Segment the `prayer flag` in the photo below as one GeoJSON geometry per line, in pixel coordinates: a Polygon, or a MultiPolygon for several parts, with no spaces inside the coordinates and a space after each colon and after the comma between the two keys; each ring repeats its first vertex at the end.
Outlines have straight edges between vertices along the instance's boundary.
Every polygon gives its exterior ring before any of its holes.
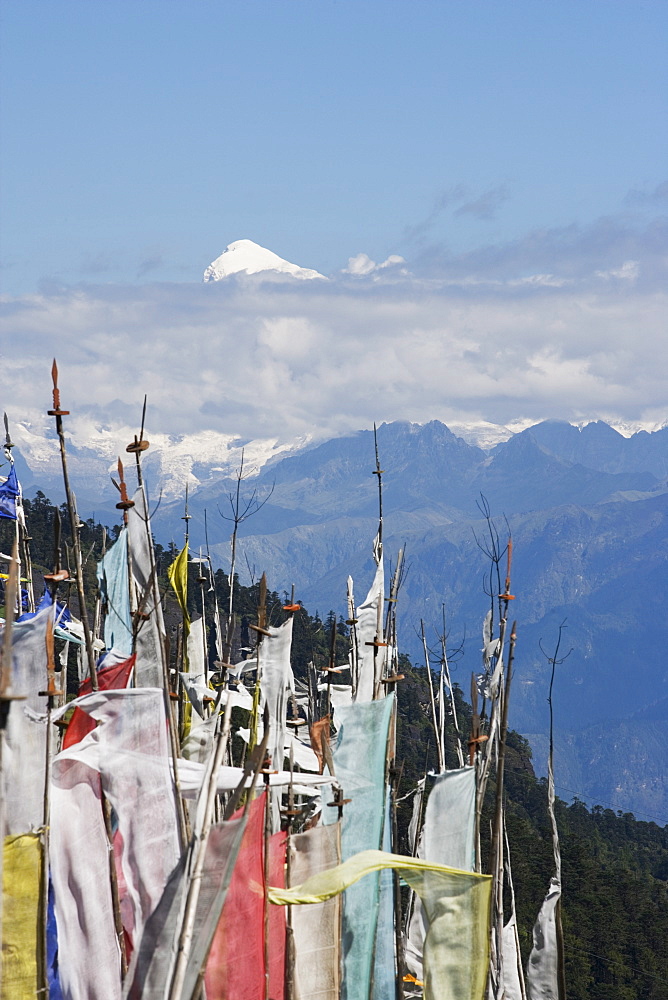
{"type": "MultiPolygon", "coordinates": [[[[340,932],[341,896],[336,896],[331,899],[308,907],[296,906],[292,908],[291,919],[294,939],[295,967],[294,1000],[339,1000],[340,984],[340,957],[341,943],[340,932]]],[[[303,833],[292,836],[290,843],[290,868],[292,885],[296,886],[310,877],[338,865],[340,861],[340,823],[327,826],[317,826],[303,833]]]]}
{"type": "Polygon", "coordinates": [[[267,795],[263,794],[252,802],[249,808],[247,822],[227,895],[213,941],[206,968],[205,984],[207,1000],[263,1000],[265,995],[263,906],[264,892],[263,847],[264,812],[267,795]]]}
{"type": "Polygon", "coordinates": [[[174,561],[168,568],[167,572],[169,581],[180,605],[183,614],[185,635],[188,635],[190,628],[190,620],[187,608],[188,570],[188,543],[186,542],[183,548],[174,561]]]}
{"type": "Polygon", "coordinates": [[[97,569],[99,588],[106,605],[106,614],[104,628],[104,639],[107,650],[114,649],[128,657],[132,652],[133,640],[132,618],[130,610],[129,588],[128,545],[128,531],[124,526],[116,540],[99,563],[97,569]]]}
{"type": "Polygon", "coordinates": [[[313,876],[300,886],[290,889],[269,888],[269,897],[272,903],[289,905],[321,903],[350,888],[365,877],[387,868],[395,869],[420,897],[427,917],[428,928],[424,943],[425,1000],[442,1000],[447,997],[462,1000],[484,1000],[488,973],[490,908],[492,881],[491,876],[458,870],[416,859],[369,849],[354,856],[337,867],[313,876]]]}
{"type": "Polygon", "coordinates": [[[39,834],[30,833],[14,837],[6,837],[4,841],[2,884],[2,982],[0,992],[0,1000],[33,1000],[43,984],[38,981],[39,971],[37,962],[39,919],[39,893],[41,873],[42,852],[39,834]]]}
{"type": "MultiPolygon", "coordinates": [[[[136,659],[134,655],[120,663],[98,671],[97,676],[100,690],[123,689],[127,687],[136,659]]],[[[66,749],[81,741],[87,733],[91,732],[95,727],[95,721],[78,706],[74,711],[64,736],[62,748],[66,749]]],[[[90,693],[92,689],[92,683],[90,678],[86,678],[80,686],[79,691],[80,696],[90,693]]]]}
{"type": "MultiPolygon", "coordinates": [[[[267,796],[266,792],[250,804],[246,828],[207,963],[205,983],[207,1000],[265,1000],[264,915],[265,886],[264,871],[264,827],[267,796]]],[[[269,961],[269,996],[274,1000],[283,1000],[285,967],[285,917],[283,908],[270,907],[268,955],[269,961]]],[[[269,861],[268,868],[270,880],[284,881],[285,833],[274,834],[269,840],[269,861]]]]}
{"type": "MultiPolygon", "coordinates": [[[[380,848],[386,799],[385,770],[388,732],[396,695],[392,694],[377,701],[358,701],[340,710],[341,725],[332,754],[336,778],[350,802],[342,813],[341,854],[344,861],[364,850],[380,848]]],[[[344,942],[343,977],[343,1000],[367,1000],[372,975],[374,946],[379,904],[379,878],[377,874],[347,891],[343,903],[342,937],[344,942]]],[[[338,811],[331,807],[323,807],[323,823],[328,824],[338,821],[338,811]]]]}
{"type": "Polygon", "coordinates": [[[0,517],[16,520],[17,516],[16,502],[20,494],[20,488],[13,462],[6,480],[0,486],[0,517]]]}

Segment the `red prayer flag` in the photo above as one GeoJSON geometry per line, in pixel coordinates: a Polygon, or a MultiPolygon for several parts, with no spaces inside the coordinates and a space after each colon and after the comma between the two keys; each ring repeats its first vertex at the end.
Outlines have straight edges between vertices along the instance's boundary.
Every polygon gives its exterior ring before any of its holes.
{"type": "MultiPolygon", "coordinates": [[[[121,862],[122,840],[120,832],[116,829],[113,834],[112,845],[114,864],[116,871],[118,894],[125,943],[126,957],[128,961],[133,951],[134,941],[133,911],[128,895],[128,891],[121,862]]],[[[100,690],[117,690],[126,688],[136,661],[136,653],[126,660],[98,671],[97,677],[100,690]]],[[[63,738],[63,750],[78,743],[90,732],[96,728],[96,721],[84,711],[76,707],[63,738]]],[[[88,677],[80,686],[79,695],[85,695],[92,691],[92,682],[88,677]]]]}
{"type": "MultiPolygon", "coordinates": [[[[100,670],[97,675],[99,690],[114,690],[126,688],[136,660],[136,653],[129,658],[118,664],[100,670]]],[[[87,734],[95,729],[97,723],[81,709],[76,707],[63,738],[63,750],[81,741],[87,734]]],[[[89,677],[80,685],[79,696],[92,692],[92,684],[89,677]]]]}
{"type": "MultiPolygon", "coordinates": [[[[269,919],[269,983],[271,1000],[284,1000],[285,994],[286,919],[285,912],[285,907],[270,904],[269,919]]],[[[269,884],[278,887],[285,887],[286,832],[279,832],[270,837],[269,848],[269,884]]]]}
{"type": "MultiPolygon", "coordinates": [[[[264,929],[264,810],[267,796],[266,792],[250,804],[248,819],[241,846],[207,963],[205,982],[207,1000],[265,1000],[264,929]]],[[[271,1000],[284,1000],[285,940],[285,908],[269,905],[269,964],[271,1000]]],[[[269,843],[269,876],[271,884],[284,886],[285,833],[278,833],[271,837],[269,843]]]]}

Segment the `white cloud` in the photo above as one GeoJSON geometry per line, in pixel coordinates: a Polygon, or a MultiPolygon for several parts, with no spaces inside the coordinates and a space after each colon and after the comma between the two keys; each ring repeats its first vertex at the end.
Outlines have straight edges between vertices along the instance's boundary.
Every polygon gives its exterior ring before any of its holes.
{"type": "Polygon", "coordinates": [[[355,275],[365,275],[370,273],[378,267],[375,262],[365,253],[360,253],[353,257],[349,258],[348,267],[344,272],[355,275]]]}
{"type": "Polygon", "coordinates": [[[640,273],[640,266],[638,261],[634,260],[627,260],[619,267],[595,272],[596,276],[605,279],[619,279],[627,281],[636,281],[640,273]]]}
{"type": "MultiPolygon", "coordinates": [[[[365,253],[360,253],[353,257],[349,258],[348,267],[341,273],[359,276],[365,276],[390,268],[396,268],[397,266],[405,263],[405,259],[401,256],[397,255],[390,255],[386,260],[379,264],[374,261],[365,253]]],[[[408,274],[407,270],[402,268],[400,273],[404,275],[408,274]]]]}
{"type": "Polygon", "coordinates": [[[552,287],[561,287],[572,282],[568,279],[564,278],[560,278],[552,274],[533,274],[517,279],[512,279],[507,282],[510,287],[515,286],[528,285],[552,287]]]}

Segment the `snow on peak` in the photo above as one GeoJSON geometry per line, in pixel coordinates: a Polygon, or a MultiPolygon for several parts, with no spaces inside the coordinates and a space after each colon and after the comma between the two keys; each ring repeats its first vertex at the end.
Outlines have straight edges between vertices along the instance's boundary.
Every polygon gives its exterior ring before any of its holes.
{"type": "Polygon", "coordinates": [[[320,273],[312,269],[300,267],[281,258],[276,254],[250,240],[242,239],[229,244],[222,254],[207,267],[202,278],[205,282],[222,280],[230,275],[239,273],[254,274],[264,272],[278,272],[302,279],[325,278],[320,273]]]}

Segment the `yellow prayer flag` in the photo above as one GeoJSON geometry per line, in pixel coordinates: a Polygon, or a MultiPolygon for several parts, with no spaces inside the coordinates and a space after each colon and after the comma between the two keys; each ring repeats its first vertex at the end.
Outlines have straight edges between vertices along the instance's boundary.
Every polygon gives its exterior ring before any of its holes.
{"type": "Polygon", "coordinates": [[[484,1000],[485,996],[489,957],[490,909],[492,880],[490,876],[464,871],[426,862],[420,859],[391,854],[376,850],[366,850],[355,855],[339,866],[313,875],[300,886],[289,889],[270,887],[268,891],[270,902],[279,905],[313,904],[325,901],[342,892],[365,875],[386,868],[395,869],[420,897],[428,924],[424,946],[425,1000],[443,1000],[446,996],[463,1000],[484,1000]]]}
{"type": "Polygon", "coordinates": [[[2,887],[3,893],[2,926],[2,985],[0,991],[0,1000],[34,1000],[42,984],[38,980],[38,939],[40,927],[41,842],[38,834],[27,834],[19,836],[6,837],[4,842],[2,887]]]}
{"type": "Polygon", "coordinates": [[[188,543],[186,542],[183,548],[172,564],[168,568],[167,572],[169,581],[174,591],[183,614],[185,638],[190,630],[190,621],[187,609],[188,571],[188,543]]]}
{"type": "Polygon", "coordinates": [[[456,880],[462,878],[467,885],[477,881],[491,883],[491,876],[455,869],[421,860],[423,859],[391,854],[378,850],[366,850],[355,855],[336,867],[313,875],[298,887],[288,888],[269,887],[268,892],[270,901],[278,905],[314,904],[326,901],[346,889],[364,876],[378,870],[389,868],[398,870],[401,877],[420,894],[424,873],[452,876],[456,880]]]}

